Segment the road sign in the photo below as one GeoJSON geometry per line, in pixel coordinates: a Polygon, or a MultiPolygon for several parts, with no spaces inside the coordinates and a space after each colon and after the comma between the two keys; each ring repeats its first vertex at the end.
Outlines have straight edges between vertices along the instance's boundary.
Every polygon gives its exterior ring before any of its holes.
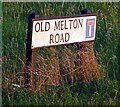
{"type": "Polygon", "coordinates": [[[74,43],[78,42],[91,41],[95,39],[96,25],[96,15],[84,15],[86,16],[81,16],[67,17],[63,17],[49,18],[45,18],[33,19],[32,24],[33,24],[32,31],[32,43],[31,48],[33,49],[39,47],[51,46],[58,45],[74,43]]]}

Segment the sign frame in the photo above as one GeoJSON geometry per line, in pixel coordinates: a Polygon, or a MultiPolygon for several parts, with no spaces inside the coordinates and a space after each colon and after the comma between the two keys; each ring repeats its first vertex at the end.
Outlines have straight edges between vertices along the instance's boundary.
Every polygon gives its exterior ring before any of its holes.
{"type": "MultiPolygon", "coordinates": [[[[60,16],[54,17],[50,17],[42,18],[44,17],[40,18],[33,18],[32,21],[32,25],[34,21],[42,21],[43,19],[43,21],[47,20],[51,20],[54,19],[52,20],[57,19],[62,19],[73,18],[84,17],[95,16],[97,21],[97,15],[94,13],[90,14],[84,14],[71,16],[60,16]]],[[[50,45],[46,46],[41,46],[35,47],[33,48],[31,43],[31,49],[41,48],[45,47],[56,46],[69,45],[69,44],[80,43],[78,42],[72,42],[74,43],[69,43],[63,44],[53,45],[55,44],[48,46],[50,45]]],[[[82,41],[83,42],[88,42],[96,40],[94,39],[95,40],[82,41]]],[[[32,33],[33,31],[33,25],[32,27],[32,33]]],[[[96,27],[95,29],[95,35],[96,33],[96,27]]],[[[97,22],[96,23],[97,25],[97,22]]],[[[33,36],[33,35],[32,34],[32,36],[33,36]]]]}
{"type": "MultiPolygon", "coordinates": [[[[79,17],[85,17],[92,16],[96,16],[96,26],[97,24],[97,17],[96,13],[91,13],[91,10],[87,9],[83,9],[82,11],[81,9],[81,15],[67,16],[60,16],[54,17],[40,18],[39,15],[35,14],[34,12],[30,14],[29,13],[28,20],[28,29],[27,33],[26,48],[26,53],[25,58],[26,56],[25,62],[24,77],[24,87],[31,90],[34,90],[33,84],[32,77],[34,71],[35,70],[30,70],[30,66],[31,67],[34,69],[35,57],[36,52],[37,48],[50,47],[50,46],[37,47],[32,49],[31,46],[32,48],[32,33],[33,25],[33,21],[41,20],[56,19],[72,18],[79,17]]],[[[82,57],[78,56],[81,54],[79,52],[83,50],[83,48],[87,47],[85,46],[86,42],[88,43],[93,41],[96,39],[89,41],[88,41],[69,43],[70,44],[76,44],[77,48],[76,51],[77,49],[76,59],[78,67],[80,63],[79,61],[81,60],[78,60],[82,57]]],[[[61,44],[59,45],[52,45],[54,46],[69,45],[67,44],[61,44]]],[[[96,34],[96,31],[95,32],[96,34]]]]}

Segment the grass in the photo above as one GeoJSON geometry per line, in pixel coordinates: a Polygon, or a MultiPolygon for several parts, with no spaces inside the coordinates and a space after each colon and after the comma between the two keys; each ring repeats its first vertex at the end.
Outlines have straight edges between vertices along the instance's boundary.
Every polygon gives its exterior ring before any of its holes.
{"type": "MultiPolygon", "coordinates": [[[[14,3],[2,3],[3,17],[3,24],[2,41],[3,45],[2,52],[2,85],[3,90],[2,95],[3,98],[2,103],[4,105],[120,105],[119,97],[120,99],[120,78],[119,80],[120,72],[119,74],[120,69],[119,64],[120,66],[119,47],[120,49],[119,40],[119,32],[118,23],[120,22],[119,17],[119,3],[76,3],[34,3],[29,3],[25,2],[21,3],[18,2],[14,3]],[[38,89],[43,91],[41,92],[27,90],[23,88],[23,80],[22,76],[24,71],[25,59],[25,47],[27,31],[27,17],[31,12],[35,12],[41,16],[39,17],[59,16],[63,16],[80,14],[80,10],[86,8],[90,8],[93,12],[97,13],[97,26],[96,39],[94,43],[94,49],[97,60],[100,66],[102,75],[100,80],[91,82],[86,84],[81,81],[77,81],[71,84],[63,81],[62,77],[58,78],[56,75],[59,75],[59,73],[53,74],[60,69],[61,70],[66,72],[73,71],[75,66],[74,64],[76,52],[74,44],[63,46],[56,46],[47,48],[37,49],[36,67],[36,71],[42,71],[37,73],[39,74],[44,73],[39,76],[34,75],[33,79],[35,84],[39,86],[38,89]],[[60,84],[55,81],[59,79],[62,86],[47,86],[43,84],[60,84]],[[17,84],[21,87],[13,86],[13,84],[17,84]],[[47,79],[46,75],[49,77],[47,79]],[[56,76],[50,76],[54,75],[56,76]]],[[[73,77],[69,77],[70,79],[73,77]]]]}
{"type": "Polygon", "coordinates": [[[52,87],[51,90],[43,92],[42,94],[36,92],[32,93],[28,91],[18,88],[17,90],[17,88],[12,92],[11,93],[7,91],[3,90],[3,94],[5,95],[3,101],[4,101],[3,104],[6,105],[6,104],[9,105],[54,105],[52,104],[59,105],[117,105],[115,104],[119,105],[120,104],[119,99],[120,95],[119,97],[118,85],[117,81],[113,81],[109,80],[109,83],[107,79],[108,84],[103,84],[106,82],[93,83],[85,85],[84,85],[81,83],[75,84],[70,86],[66,85],[59,87],[52,87]]]}

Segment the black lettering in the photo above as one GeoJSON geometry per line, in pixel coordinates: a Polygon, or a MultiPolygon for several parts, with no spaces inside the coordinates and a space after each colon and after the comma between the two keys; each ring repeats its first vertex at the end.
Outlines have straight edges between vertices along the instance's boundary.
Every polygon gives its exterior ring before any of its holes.
{"type": "Polygon", "coordinates": [[[64,23],[63,22],[65,21],[61,21],[61,30],[65,29],[64,28],[64,23]]]}
{"type": "Polygon", "coordinates": [[[38,32],[39,32],[40,28],[40,23],[37,22],[35,26],[35,31],[38,32]]]}
{"type": "Polygon", "coordinates": [[[41,22],[41,32],[45,31],[42,29],[43,25],[42,27],[43,22],[41,22]]]}
{"type": "Polygon", "coordinates": [[[82,20],[78,19],[79,20],[79,24],[81,25],[81,28],[83,23],[83,18],[82,20]],[[82,22],[81,23],[81,21],[82,21],[82,22]]]}
{"type": "Polygon", "coordinates": [[[65,22],[65,29],[68,29],[66,23],[66,19],[65,22]]]}
{"type": "Polygon", "coordinates": [[[77,19],[75,19],[73,23],[73,26],[76,30],[77,26],[77,19]]]}
{"type": "Polygon", "coordinates": [[[69,20],[70,24],[70,28],[71,30],[72,23],[70,23],[74,20],[69,20]]]}
{"type": "Polygon", "coordinates": [[[52,34],[50,34],[50,42],[48,43],[52,44],[50,43],[54,43],[54,39],[53,41],[54,35],[52,34]]]}
{"type": "Polygon", "coordinates": [[[63,33],[61,34],[60,43],[61,41],[64,42],[64,40],[63,33]]]}
{"type": "Polygon", "coordinates": [[[60,37],[58,33],[55,35],[55,43],[58,43],[60,39],[60,37]]]}
{"type": "Polygon", "coordinates": [[[69,33],[65,33],[65,42],[68,42],[70,38],[70,37],[69,33]]]}
{"type": "Polygon", "coordinates": [[[50,28],[50,23],[49,22],[45,22],[45,31],[48,31],[50,28]]]}
{"type": "Polygon", "coordinates": [[[57,25],[57,21],[55,21],[55,23],[54,32],[56,30],[60,30],[60,22],[59,20],[57,25]]]}

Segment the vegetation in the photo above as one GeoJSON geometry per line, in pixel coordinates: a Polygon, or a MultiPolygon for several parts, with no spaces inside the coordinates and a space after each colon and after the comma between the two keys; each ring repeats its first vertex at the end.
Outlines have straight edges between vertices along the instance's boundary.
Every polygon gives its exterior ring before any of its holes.
{"type": "MultiPolygon", "coordinates": [[[[115,2],[97,3],[85,3],[87,2],[79,3],[75,2],[67,3],[62,2],[56,3],[53,2],[49,3],[43,3],[39,2],[25,3],[15,2],[17,3],[2,3],[3,19],[2,46],[2,89],[3,87],[2,96],[2,104],[5,105],[65,105],[119,105],[120,103],[119,98],[120,100],[120,77],[119,79],[120,73],[120,43],[119,45],[120,36],[118,24],[120,23],[119,17],[119,8],[120,4],[115,2]],[[49,82],[51,79],[52,83],[48,83],[46,78],[34,75],[33,79],[36,85],[34,88],[35,89],[34,91],[24,89],[23,84],[23,77],[25,62],[25,47],[27,31],[27,22],[28,14],[34,12],[40,15],[40,17],[61,16],[74,15],[81,14],[80,9],[88,8],[97,14],[97,26],[96,39],[94,43],[94,49],[97,60],[101,70],[101,76],[100,80],[92,81],[89,83],[85,83],[82,81],[76,81],[71,84],[64,81],[60,81],[61,85],[57,84],[56,86],[52,86],[57,79],[63,80],[60,78],[55,77],[50,77],[49,82]],[[45,84],[53,84],[49,86],[45,84]],[[35,88],[38,84],[38,89],[35,88]],[[45,81],[40,81],[41,79],[45,81]]],[[[72,71],[74,70],[74,63],[76,52],[75,48],[75,44],[72,44],[64,46],[57,46],[39,49],[37,51],[36,66],[36,70],[40,72],[36,72],[40,75],[40,73],[44,71],[44,73],[55,72],[62,68],[72,71]],[[64,62],[65,65],[61,67],[59,66],[64,62]]]]}

